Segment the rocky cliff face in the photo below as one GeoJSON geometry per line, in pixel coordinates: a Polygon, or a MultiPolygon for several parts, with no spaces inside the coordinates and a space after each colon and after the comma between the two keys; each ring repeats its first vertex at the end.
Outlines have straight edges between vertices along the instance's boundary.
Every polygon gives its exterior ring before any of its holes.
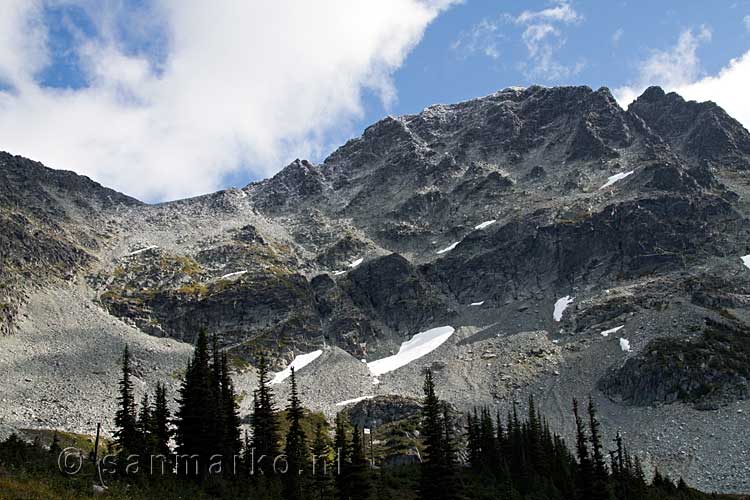
{"type": "Polygon", "coordinates": [[[56,172],[18,157],[0,156],[0,245],[3,261],[0,324],[9,333],[23,308],[24,295],[67,279],[90,296],[89,304],[145,334],[191,342],[201,327],[216,333],[235,359],[253,364],[260,349],[271,353],[279,370],[297,354],[334,348],[337,375],[325,375],[324,365],[299,371],[311,407],[332,413],[343,399],[392,394],[418,398],[423,369],[434,369],[442,396],[462,410],[482,403],[502,408],[531,391],[562,427],[568,425],[568,400],[593,394],[600,400],[606,432],[622,429],[654,459],[667,459],[672,470],[723,489],[732,489],[750,476],[740,469],[721,477],[703,474],[698,458],[709,444],[695,445],[679,458],[690,440],[722,417],[694,409],[719,408],[733,415],[745,408],[747,360],[738,354],[745,344],[705,334],[706,322],[732,331],[735,340],[747,334],[750,317],[750,270],[741,259],[748,250],[750,134],[715,104],[689,102],[653,87],[625,110],[619,107],[606,87],[512,88],[463,103],[432,106],[415,115],[384,118],[334,152],[320,166],[298,159],[269,180],[192,199],[148,206],[71,174],[56,172]],[[435,352],[370,382],[361,363],[393,354],[412,334],[449,324],[457,333],[435,352]],[[647,449],[663,418],[684,420],[694,434],[647,449]],[[711,398],[697,379],[710,378],[711,398]],[[643,406],[670,403],[649,413],[643,406]],[[710,350],[709,369],[699,361],[710,350]]]}
{"type": "Polygon", "coordinates": [[[44,285],[51,280],[70,280],[75,273],[89,267],[102,242],[110,238],[112,229],[104,212],[117,212],[118,208],[142,205],[138,201],[109,189],[72,172],[50,170],[39,163],[5,153],[0,153],[0,254],[0,334],[11,333],[18,309],[29,289],[44,285]]]}

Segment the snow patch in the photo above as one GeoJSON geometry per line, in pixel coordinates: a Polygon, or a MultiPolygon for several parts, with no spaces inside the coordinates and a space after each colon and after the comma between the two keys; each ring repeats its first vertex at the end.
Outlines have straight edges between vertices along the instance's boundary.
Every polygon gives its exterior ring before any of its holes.
{"type": "Polygon", "coordinates": [[[611,334],[615,333],[621,329],[624,328],[624,325],[623,325],[610,329],[601,332],[602,337],[607,337],[611,334]]]}
{"type": "Polygon", "coordinates": [[[415,360],[420,358],[428,354],[436,349],[446,341],[455,331],[453,327],[449,326],[445,326],[432,329],[416,334],[408,341],[402,343],[397,354],[368,363],[368,367],[372,375],[376,377],[404,366],[415,360]]]}
{"type": "Polygon", "coordinates": [[[125,255],[127,257],[137,255],[150,250],[156,249],[159,247],[155,245],[151,245],[144,248],[137,250],[136,250],[125,255]]]}
{"type": "Polygon", "coordinates": [[[632,169],[631,171],[618,173],[614,175],[609,177],[606,183],[599,188],[600,190],[608,187],[623,179],[633,174],[634,172],[632,169]]]}
{"type": "Polygon", "coordinates": [[[375,397],[371,395],[369,396],[363,396],[335,403],[335,406],[345,406],[351,404],[357,403],[361,401],[371,399],[375,397]]]}
{"type": "Polygon", "coordinates": [[[354,268],[361,264],[363,262],[363,258],[359,258],[348,264],[348,267],[353,269],[354,268]]]}
{"type": "Polygon", "coordinates": [[[742,256],[741,259],[743,263],[746,267],[750,269],[750,255],[745,255],[747,256],[742,256]]]}
{"type": "Polygon", "coordinates": [[[278,384],[282,382],[291,375],[291,369],[294,368],[295,372],[297,372],[315,360],[322,354],[323,350],[317,350],[310,353],[298,355],[294,359],[285,369],[277,373],[271,382],[273,384],[278,384]]]}
{"type": "Polygon", "coordinates": [[[244,271],[240,271],[227,274],[220,277],[219,280],[225,279],[229,279],[243,275],[247,273],[247,270],[242,270],[244,271]]]}
{"type": "Polygon", "coordinates": [[[474,227],[475,230],[480,230],[484,229],[489,226],[496,222],[497,221],[493,219],[493,220],[486,221],[481,223],[474,227]]]}
{"type": "Polygon", "coordinates": [[[629,340],[628,340],[624,338],[620,338],[619,341],[621,349],[624,352],[630,352],[631,348],[629,340]]]}
{"type": "Polygon", "coordinates": [[[332,273],[336,276],[341,275],[346,273],[346,271],[340,270],[339,270],[332,273]]]}
{"type": "Polygon", "coordinates": [[[483,305],[485,301],[483,300],[484,301],[474,302],[470,303],[470,306],[479,306],[483,305]]]}
{"type": "Polygon", "coordinates": [[[554,307],[553,317],[555,321],[560,322],[562,318],[563,313],[567,308],[574,300],[576,298],[568,296],[566,296],[557,300],[554,307]]]}
{"type": "Polygon", "coordinates": [[[443,249],[436,252],[437,254],[441,254],[446,253],[454,249],[460,242],[455,242],[443,249]]]}

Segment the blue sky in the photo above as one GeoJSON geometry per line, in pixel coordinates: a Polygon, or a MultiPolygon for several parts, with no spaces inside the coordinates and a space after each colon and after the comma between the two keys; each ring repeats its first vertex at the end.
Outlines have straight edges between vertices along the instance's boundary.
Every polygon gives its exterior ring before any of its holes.
{"type": "Polygon", "coordinates": [[[750,0],[721,2],[685,1],[581,1],[386,0],[355,2],[349,0],[216,2],[197,0],[5,0],[0,17],[0,148],[36,159],[52,167],[71,169],[150,202],[194,195],[267,177],[297,157],[321,161],[332,149],[387,114],[414,114],[430,104],[455,102],[487,94],[509,86],[534,84],[608,86],[624,106],[648,85],[658,84],[696,100],[715,99],[746,126],[750,125],[750,108],[745,89],[750,87],[750,0]]]}
{"type": "MultiPolygon", "coordinates": [[[[750,29],[744,18],[750,14],[750,2],[660,1],[579,1],[569,3],[583,18],[580,22],[563,27],[565,43],[554,55],[565,66],[583,65],[578,73],[556,78],[527,75],[519,66],[528,60],[528,52],[520,38],[524,27],[503,21],[503,13],[518,14],[525,10],[540,11],[556,4],[548,1],[502,2],[483,0],[468,0],[438,17],[427,29],[422,41],[409,56],[404,66],[394,74],[400,100],[392,109],[393,114],[413,113],[433,103],[448,103],[488,94],[505,87],[515,85],[526,86],[536,83],[547,85],[586,85],[596,88],[604,86],[614,89],[628,84],[637,79],[641,62],[649,57],[653,50],[669,50],[685,30],[697,30],[704,26],[711,30],[711,40],[698,48],[703,74],[715,74],[733,58],[739,57],[750,49],[750,29]],[[451,49],[454,42],[486,20],[498,25],[496,36],[487,38],[496,44],[498,55],[495,60],[479,52],[451,49]]],[[[368,114],[362,123],[377,119],[384,111],[377,101],[368,100],[368,114]]]]}

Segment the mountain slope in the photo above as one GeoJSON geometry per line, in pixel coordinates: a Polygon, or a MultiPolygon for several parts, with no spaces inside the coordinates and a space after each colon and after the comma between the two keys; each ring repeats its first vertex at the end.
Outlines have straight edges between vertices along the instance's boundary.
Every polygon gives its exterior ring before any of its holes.
{"type": "MultiPolygon", "coordinates": [[[[533,391],[545,411],[568,433],[570,398],[595,395],[607,435],[622,429],[646,461],[686,476],[705,489],[739,490],[750,478],[739,451],[750,444],[735,436],[750,411],[743,358],[718,351],[743,346],[750,319],[750,271],[739,258],[750,253],[747,167],[750,163],[750,133],[713,103],[694,103],[652,87],[624,111],[605,87],[596,91],[585,87],[507,89],[465,103],[432,106],[415,115],[383,118],[317,165],[297,159],[270,179],[197,198],[147,206],[70,174],[59,173],[17,158],[3,156],[0,181],[10,187],[1,202],[4,223],[0,241],[14,259],[3,272],[22,314],[6,315],[3,324],[31,346],[45,328],[47,317],[38,312],[53,291],[75,302],[77,311],[93,308],[86,325],[105,317],[127,339],[167,337],[190,343],[201,327],[216,333],[239,367],[254,363],[260,350],[270,352],[276,369],[284,368],[296,355],[322,349],[325,353],[299,372],[307,406],[332,414],[348,400],[384,394],[418,396],[423,369],[433,368],[441,396],[464,410],[484,403],[503,411],[533,391]],[[695,391],[693,378],[671,368],[652,350],[669,345],[669,360],[696,350],[732,364],[732,374],[718,369],[716,393],[695,391]],[[456,332],[424,356],[396,370],[372,378],[363,363],[395,354],[414,334],[447,325],[456,332]],[[720,446],[730,450],[725,464],[706,465],[699,460],[720,446]],[[734,332],[733,342],[715,341],[715,329],[734,332]],[[669,434],[669,421],[683,428],[669,434]],[[712,432],[714,440],[694,441],[712,432]]],[[[178,341],[160,354],[163,366],[173,366],[183,353],[178,341]]],[[[236,376],[237,387],[251,394],[255,373],[250,367],[236,376]]],[[[157,360],[148,381],[163,371],[157,360]]],[[[65,318],[70,333],[77,319],[65,318]]]]}

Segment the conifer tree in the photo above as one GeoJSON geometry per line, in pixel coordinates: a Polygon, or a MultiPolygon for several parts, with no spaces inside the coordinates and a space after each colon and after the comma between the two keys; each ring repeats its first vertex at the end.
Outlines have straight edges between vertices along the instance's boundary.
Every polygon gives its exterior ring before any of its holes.
{"type": "MultiPolygon", "coordinates": [[[[222,450],[216,448],[217,429],[214,387],[208,347],[208,340],[205,331],[201,331],[198,336],[194,354],[188,368],[180,390],[179,406],[176,415],[176,438],[178,453],[185,456],[197,455],[200,466],[199,471],[201,476],[205,476],[212,456],[222,450]]],[[[194,471],[194,464],[190,463],[190,467],[177,467],[182,471],[194,471]]]]}
{"type": "MultiPolygon", "coordinates": [[[[422,421],[421,432],[425,442],[424,457],[421,469],[420,498],[427,500],[452,500],[460,498],[455,467],[455,459],[456,455],[453,432],[453,424],[448,406],[440,401],[435,392],[435,386],[431,371],[426,373],[423,389],[425,397],[422,410],[422,421]]],[[[488,437],[483,434],[481,445],[484,446],[484,437],[494,444],[495,436],[491,417],[486,409],[483,413],[483,420],[489,419],[490,428],[488,437]]]]}
{"type": "Polygon", "coordinates": [[[131,358],[128,345],[124,349],[121,364],[121,371],[122,375],[119,385],[118,408],[116,412],[114,421],[116,428],[114,434],[115,442],[120,452],[124,454],[134,453],[138,447],[138,433],[136,427],[135,403],[132,383],[131,378],[131,358]]]}
{"type": "Polygon", "coordinates": [[[294,366],[292,367],[290,377],[291,388],[287,413],[287,419],[289,423],[289,429],[286,435],[285,453],[289,469],[284,479],[284,492],[286,500],[302,500],[308,476],[306,469],[309,456],[309,451],[301,422],[304,416],[304,412],[299,399],[294,366]]]}
{"type": "Polygon", "coordinates": [[[542,422],[537,410],[533,395],[529,395],[528,422],[528,458],[530,467],[534,474],[537,474],[543,477],[547,477],[549,473],[549,466],[547,460],[548,456],[543,449],[543,431],[542,422]]]}
{"type": "Polygon", "coordinates": [[[575,398],[573,401],[573,411],[575,419],[576,429],[576,452],[578,460],[578,464],[576,476],[576,483],[577,495],[580,500],[593,500],[592,493],[592,489],[594,477],[593,464],[589,455],[588,442],[583,421],[580,416],[579,411],[578,402],[575,398]]]}
{"type": "Polygon", "coordinates": [[[221,355],[218,343],[218,337],[214,332],[211,336],[210,370],[211,392],[213,399],[211,407],[213,414],[211,418],[213,425],[212,433],[214,453],[222,454],[227,463],[231,463],[231,445],[225,440],[228,439],[225,418],[225,408],[223,398],[224,394],[222,386],[222,371],[221,355]]]}
{"type": "Polygon", "coordinates": [[[345,500],[351,497],[349,489],[349,478],[351,462],[351,445],[347,435],[347,425],[343,413],[338,413],[335,418],[334,452],[335,456],[335,482],[337,497],[342,500],[345,500]]]}
{"type": "Polygon", "coordinates": [[[589,397],[588,407],[590,434],[591,450],[593,470],[592,497],[595,500],[606,500],[609,496],[607,489],[608,475],[604,456],[602,450],[602,444],[600,430],[600,425],[596,417],[596,409],[592,398],[589,397]]]}
{"type": "Polygon", "coordinates": [[[143,459],[153,452],[153,436],[152,432],[153,424],[150,401],[148,393],[144,393],[141,402],[136,425],[138,436],[138,451],[142,459],[143,459]]]}
{"type": "Polygon", "coordinates": [[[347,484],[346,488],[347,496],[344,500],[371,500],[373,493],[373,489],[370,474],[370,465],[366,456],[363,442],[362,429],[355,425],[352,436],[351,449],[351,458],[346,479],[347,484]]]}
{"type": "Polygon", "coordinates": [[[167,394],[165,384],[158,383],[155,390],[154,400],[154,408],[152,422],[152,432],[154,439],[154,453],[166,456],[170,454],[169,442],[171,433],[169,428],[170,412],[167,403],[167,394]]]}
{"type": "Polygon", "coordinates": [[[433,500],[439,497],[439,479],[441,466],[444,462],[444,449],[443,445],[444,427],[440,402],[436,395],[433,378],[431,370],[426,372],[423,389],[425,397],[423,402],[421,431],[424,441],[423,463],[421,469],[420,498],[427,500],[433,500]]]}
{"type": "Polygon", "coordinates": [[[477,411],[474,407],[474,412],[467,415],[467,447],[469,463],[474,469],[478,470],[482,464],[482,452],[479,438],[480,434],[477,411]]]}
{"type": "Polygon", "coordinates": [[[266,356],[262,354],[259,361],[258,373],[259,379],[259,386],[255,394],[254,411],[252,422],[252,449],[255,461],[254,471],[258,473],[269,474],[273,472],[273,460],[280,455],[280,437],[277,411],[273,401],[273,393],[270,387],[270,378],[266,356]]]}
{"type": "Polygon", "coordinates": [[[479,445],[481,450],[483,466],[488,470],[493,471],[497,471],[500,465],[499,460],[500,455],[497,445],[497,435],[493,420],[488,409],[484,408],[481,413],[479,428],[479,445]]]}
{"type": "Polygon", "coordinates": [[[460,493],[460,487],[457,470],[457,452],[454,431],[454,424],[452,415],[448,404],[443,403],[442,421],[444,426],[444,430],[442,442],[442,453],[443,461],[441,465],[440,485],[441,493],[439,498],[447,500],[456,500],[464,497],[460,493]]]}
{"type": "Polygon", "coordinates": [[[223,353],[221,357],[220,381],[221,405],[223,432],[224,455],[227,457],[233,457],[239,454],[241,447],[240,435],[241,429],[241,423],[239,415],[239,410],[229,368],[227,353],[223,353]]]}
{"type": "Polygon", "coordinates": [[[319,423],[316,428],[312,446],[313,464],[314,498],[317,500],[328,500],[332,498],[333,490],[331,478],[332,474],[330,460],[331,451],[323,424],[319,423]]]}

